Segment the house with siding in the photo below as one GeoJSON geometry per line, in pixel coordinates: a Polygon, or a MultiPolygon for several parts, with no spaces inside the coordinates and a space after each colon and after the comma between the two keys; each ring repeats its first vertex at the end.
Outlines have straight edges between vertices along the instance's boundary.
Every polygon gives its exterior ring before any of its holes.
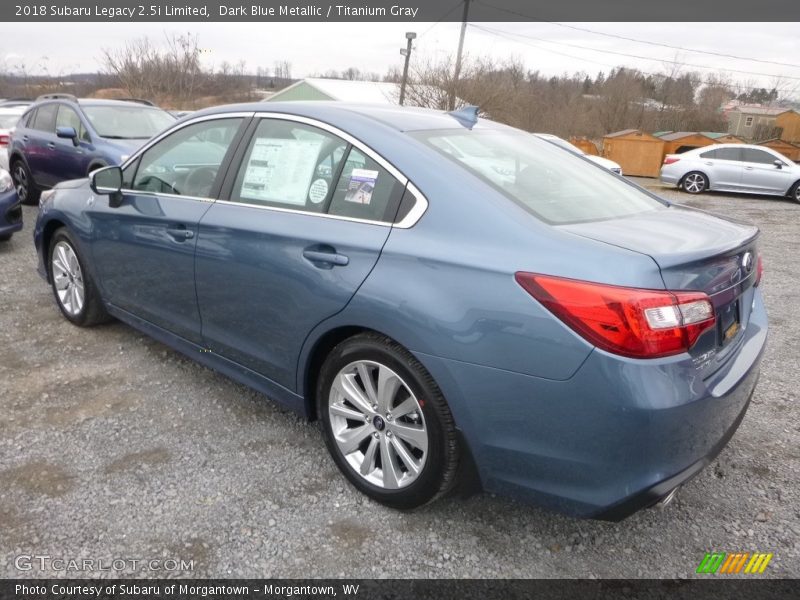
{"type": "MultiPolygon", "coordinates": [[[[774,138],[782,138],[779,121],[785,126],[794,126],[794,119],[792,115],[800,116],[796,111],[781,107],[766,107],[740,106],[735,108],[728,113],[729,122],[728,133],[752,141],[759,141],[774,138]]],[[[798,135],[800,135],[800,124],[797,128],[798,135]]]]}

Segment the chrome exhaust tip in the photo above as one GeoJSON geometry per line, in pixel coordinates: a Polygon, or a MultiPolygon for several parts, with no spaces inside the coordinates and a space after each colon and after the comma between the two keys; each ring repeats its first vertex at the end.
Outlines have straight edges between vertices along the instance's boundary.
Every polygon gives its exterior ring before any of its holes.
{"type": "Polygon", "coordinates": [[[662,509],[669,505],[673,501],[676,496],[679,487],[673,489],[656,503],[655,506],[662,509]]]}

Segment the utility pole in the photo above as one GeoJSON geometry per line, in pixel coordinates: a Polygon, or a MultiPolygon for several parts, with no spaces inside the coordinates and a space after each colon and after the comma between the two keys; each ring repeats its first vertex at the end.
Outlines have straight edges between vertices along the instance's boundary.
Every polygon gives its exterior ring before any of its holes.
{"type": "Polygon", "coordinates": [[[410,58],[412,50],[412,42],[416,37],[416,32],[407,32],[405,36],[407,40],[407,47],[400,50],[401,55],[405,55],[404,68],[401,83],[399,103],[400,107],[404,104],[405,92],[407,81],[410,58]]]}
{"type": "Polygon", "coordinates": [[[470,0],[464,0],[464,8],[463,13],[456,59],[454,77],[451,91],[448,100],[448,110],[455,110],[456,90],[459,80],[462,63],[462,56],[469,11],[470,0]]]}

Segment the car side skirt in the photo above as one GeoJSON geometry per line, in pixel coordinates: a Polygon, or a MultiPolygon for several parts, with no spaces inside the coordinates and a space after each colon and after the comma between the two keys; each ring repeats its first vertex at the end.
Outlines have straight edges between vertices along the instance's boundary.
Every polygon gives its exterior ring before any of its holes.
{"type": "Polygon", "coordinates": [[[107,303],[105,308],[114,317],[193,360],[261,393],[307,418],[305,402],[303,398],[290,390],[259,374],[206,348],[174,334],[118,307],[107,303]]]}

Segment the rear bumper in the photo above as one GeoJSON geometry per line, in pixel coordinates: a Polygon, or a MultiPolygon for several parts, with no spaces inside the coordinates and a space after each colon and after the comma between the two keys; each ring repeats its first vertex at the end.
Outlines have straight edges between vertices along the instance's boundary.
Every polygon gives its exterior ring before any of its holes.
{"type": "MultiPolygon", "coordinates": [[[[755,389],[754,383],[744,407],[729,429],[710,451],[706,455],[675,475],[671,476],[651,487],[629,497],[617,505],[603,510],[593,518],[610,521],[620,521],[641,509],[652,506],[669,495],[674,489],[690,480],[715,459],[731,439],[741,423],[744,417],[755,389]]],[[[754,374],[758,379],[758,371],[754,374]]]]}
{"type": "Polygon", "coordinates": [[[677,185],[680,180],[680,176],[678,173],[672,172],[668,170],[662,169],[659,179],[661,183],[669,185],[677,185]]]}
{"type": "Polygon", "coordinates": [[[646,361],[620,358],[595,350],[573,377],[566,381],[555,381],[418,354],[441,387],[471,450],[484,490],[523,499],[574,516],[618,520],[656,501],[700,471],[718,455],[742,421],[758,378],[758,370],[767,335],[766,315],[759,292],[740,350],[715,373],[703,381],[688,355],[646,361]]]}

